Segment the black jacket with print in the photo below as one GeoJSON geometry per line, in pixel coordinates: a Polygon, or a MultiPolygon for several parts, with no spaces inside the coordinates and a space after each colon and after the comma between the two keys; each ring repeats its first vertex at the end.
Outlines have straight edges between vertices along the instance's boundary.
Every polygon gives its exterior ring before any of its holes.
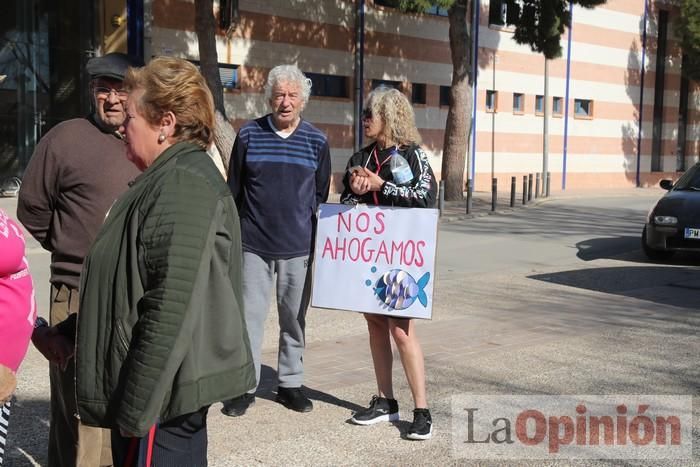
{"type": "Polygon", "coordinates": [[[427,153],[418,145],[403,146],[397,147],[398,151],[408,162],[413,174],[412,180],[404,185],[398,185],[394,183],[390,165],[390,160],[394,147],[376,151],[376,157],[374,150],[377,143],[373,143],[352,155],[347,165],[347,169],[358,166],[365,167],[376,173],[379,165],[379,175],[385,182],[379,192],[369,192],[363,195],[354,194],[350,187],[350,173],[346,170],[343,180],[344,190],[341,196],[341,203],[348,204],[375,204],[388,206],[432,208],[436,201],[437,186],[433,172],[429,164],[427,153]],[[376,201],[373,193],[376,193],[376,201]]]}

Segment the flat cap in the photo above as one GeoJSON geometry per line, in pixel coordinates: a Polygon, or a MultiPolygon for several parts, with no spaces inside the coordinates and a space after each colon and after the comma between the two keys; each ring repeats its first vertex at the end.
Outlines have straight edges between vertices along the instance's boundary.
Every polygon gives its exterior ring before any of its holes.
{"type": "Polygon", "coordinates": [[[98,57],[94,57],[89,60],[86,65],[86,70],[91,78],[104,77],[123,80],[128,67],[140,67],[144,65],[143,62],[131,56],[121,53],[115,52],[98,57]]]}

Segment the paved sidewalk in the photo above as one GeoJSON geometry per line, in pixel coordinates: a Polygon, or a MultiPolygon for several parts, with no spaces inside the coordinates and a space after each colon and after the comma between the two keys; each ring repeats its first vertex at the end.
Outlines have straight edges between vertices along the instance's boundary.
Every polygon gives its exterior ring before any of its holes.
{"type": "MultiPolygon", "coordinates": [[[[629,298],[617,298],[613,306],[608,295],[529,279],[505,272],[482,277],[457,275],[438,271],[433,320],[416,322],[425,357],[429,400],[436,427],[434,439],[428,442],[411,442],[401,439],[411,420],[411,397],[397,354],[394,363],[395,392],[401,406],[401,421],[360,428],[346,423],[352,411],[364,406],[376,390],[365,323],[360,313],[310,308],[307,318],[307,349],[305,353],[305,386],[316,407],[310,414],[296,414],[273,402],[276,388],[277,334],[276,312],[271,312],[266,324],[263,348],[263,372],[256,405],[242,418],[223,417],[218,403],[211,407],[209,421],[209,466],[271,465],[495,465],[487,461],[470,461],[452,457],[451,397],[456,394],[560,394],[564,391],[575,394],[615,393],[633,385],[661,394],[669,390],[648,376],[657,374],[675,358],[674,346],[693,348],[699,319],[687,310],[629,298]],[[667,328],[669,334],[687,336],[675,342],[645,333],[651,325],[667,328]],[[620,362],[635,361],[646,370],[620,374],[620,362]],[[641,358],[636,349],[642,340],[655,351],[641,358]],[[521,302],[532,303],[532,310],[522,314],[521,302]],[[493,294],[493,283],[501,284],[503,294],[493,294]],[[581,375],[604,375],[604,379],[585,378],[581,375]],[[616,355],[609,362],[598,355],[616,355]],[[572,368],[576,368],[579,378],[572,378],[572,368]]],[[[16,404],[13,409],[8,450],[9,466],[46,465],[48,398],[47,364],[33,347],[22,369],[16,404]]],[[[553,193],[551,198],[536,198],[527,206],[508,207],[508,198],[499,199],[497,214],[506,214],[564,198],[582,196],[649,196],[650,190],[626,189],[592,193],[582,192],[553,193]]],[[[36,283],[40,310],[46,310],[49,255],[31,239],[29,258],[36,283]]],[[[490,215],[490,193],[475,192],[472,217],[490,215]]],[[[443,223],[466,217],[463,203],[447,203],[442,218],[443,223]]],[[[16,200],[0,197],[0,206],[14,217],[16,200]]],[[[523,465],[543,465],[542,461],[518,462],[523,465]]],[[[577,465],[598,464],[588,461],[577,465]]]]}

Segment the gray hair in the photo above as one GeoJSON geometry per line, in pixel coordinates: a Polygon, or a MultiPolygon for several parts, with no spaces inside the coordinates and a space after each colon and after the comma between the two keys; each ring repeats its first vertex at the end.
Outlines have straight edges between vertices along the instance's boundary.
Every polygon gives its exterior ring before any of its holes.
{"type": "Polygon", "coordinates": [[[270,70],[264,90],[264,96],[267,101],[271,100],[273,87],[281,82],[297,83],[301,90],[303,103],[306,104],[310,96],[311,91],[312,81],[304,75],[296,65],[279,65],[270,70]]]}

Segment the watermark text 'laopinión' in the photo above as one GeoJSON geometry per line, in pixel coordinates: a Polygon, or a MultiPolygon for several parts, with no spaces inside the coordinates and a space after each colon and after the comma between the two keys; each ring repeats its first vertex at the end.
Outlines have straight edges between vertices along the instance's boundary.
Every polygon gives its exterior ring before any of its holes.
{"type": "Polygon", "coordinates": [[[508,396],[458,395],[452,399],[453,431],[453,453],[456,457],[490,459],[545,458],[677,459],[690,458],[692,454],[692,396],[569,395],[557,396],[508,396]]]}

